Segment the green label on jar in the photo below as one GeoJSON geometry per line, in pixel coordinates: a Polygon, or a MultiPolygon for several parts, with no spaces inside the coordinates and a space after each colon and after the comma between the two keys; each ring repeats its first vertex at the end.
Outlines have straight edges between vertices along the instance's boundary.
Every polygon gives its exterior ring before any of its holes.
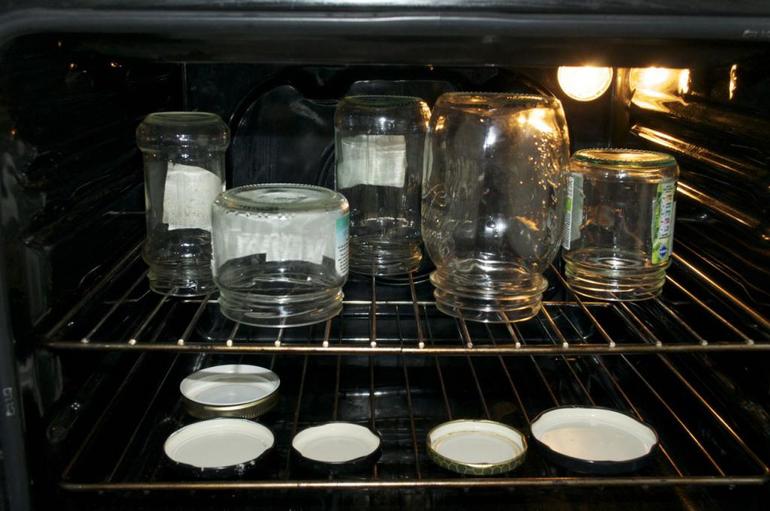
{"type": "Polygon", "coordinates": [[[675,202],[674,197],[676,186],[676,181],[667,181],[658,184],[656,194],[652,206],[652,230],[651,234],[652,238],[651,263],[656,264],[665,263],[669,258],[671,254],[675,217],[675,202]]]}
{"type": "Polygon", "coordinates": [[[582,222],[583,198],[583,178],[582,174],[574,173],[568,174],[567,185],[567,190],[565,204],[565,215],[562,241],[562,245],[565,250],[569,250],[573,241],[577,240],[580,236],[580,226],[582,222]]]}
{"type": "Polygon", "coordinates": [[[336,248],[335,259],[335,268],[338,274],[343,275],[347,275],[348,271],[349,261],[349,213],[346,213],[336,220],[335,231],[336,248]]]}

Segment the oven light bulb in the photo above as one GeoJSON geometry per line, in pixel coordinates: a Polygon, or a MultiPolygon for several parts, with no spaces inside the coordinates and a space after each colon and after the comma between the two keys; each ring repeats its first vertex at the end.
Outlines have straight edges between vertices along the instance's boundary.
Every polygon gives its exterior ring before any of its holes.
{"type": "Polygon", "coordinates": [[[613,73],[612,68],[605,67],[585,66],[559,66],[557,74],[558,82],[561,88],[567,96],[578,101],[591,101],[598,98],[606,92],[611,84],[613,73]]]}

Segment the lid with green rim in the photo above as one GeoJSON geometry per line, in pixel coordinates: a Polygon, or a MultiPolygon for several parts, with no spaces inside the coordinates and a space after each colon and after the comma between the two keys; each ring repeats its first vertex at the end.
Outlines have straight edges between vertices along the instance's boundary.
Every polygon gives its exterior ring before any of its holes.
{"type": "Polygon", "coordinates": [[[228,190],[220,194],[215,201],[216,205],[229,209],[255,211],[259,211],[269,213],[313,211],[324,211],[339,210],[345,213],[348,209],[347,200],[339,193],[326,188],[311,185],[278,183],[272,184],[247,185],[228,190]]]}
{"type": "Polygon", "coordinates": [[[676,167],[677,163],[671,155],[664,153],[651,151],[627,149],[599,148],[585,149],[576,151],[573,156],[573,160],[578,163],[627,170],[651,170],[669,167],[676,167]]]}

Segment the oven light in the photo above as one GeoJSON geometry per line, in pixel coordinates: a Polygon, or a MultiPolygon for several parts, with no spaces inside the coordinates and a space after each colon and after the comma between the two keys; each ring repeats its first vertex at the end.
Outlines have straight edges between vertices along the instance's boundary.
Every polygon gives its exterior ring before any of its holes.
{"type": "Polygon", "coordinates": [[[613,72],[612,68],[605,67],[583,66],[559,66],[557,74],[558,82],[561,88],[567,96],[578,101],[590,101],[596,99],[606,92],[610,85],[612,80],[613,72]]]}

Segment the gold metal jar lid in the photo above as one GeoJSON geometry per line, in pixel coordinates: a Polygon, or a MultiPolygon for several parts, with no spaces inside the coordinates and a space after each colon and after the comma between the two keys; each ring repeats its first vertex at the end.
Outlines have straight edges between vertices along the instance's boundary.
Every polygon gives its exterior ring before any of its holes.
{"type": "Polygon", "coordinates": [[[186,409],[192,416],[203,419],[221,417],[255,418],[267,412],[277,403],[279,395],[280,379],[274,372],[258,366],[242,364],[230,364],[205,368],[190,375],[181,382],[180,387],[186,409]]]}

